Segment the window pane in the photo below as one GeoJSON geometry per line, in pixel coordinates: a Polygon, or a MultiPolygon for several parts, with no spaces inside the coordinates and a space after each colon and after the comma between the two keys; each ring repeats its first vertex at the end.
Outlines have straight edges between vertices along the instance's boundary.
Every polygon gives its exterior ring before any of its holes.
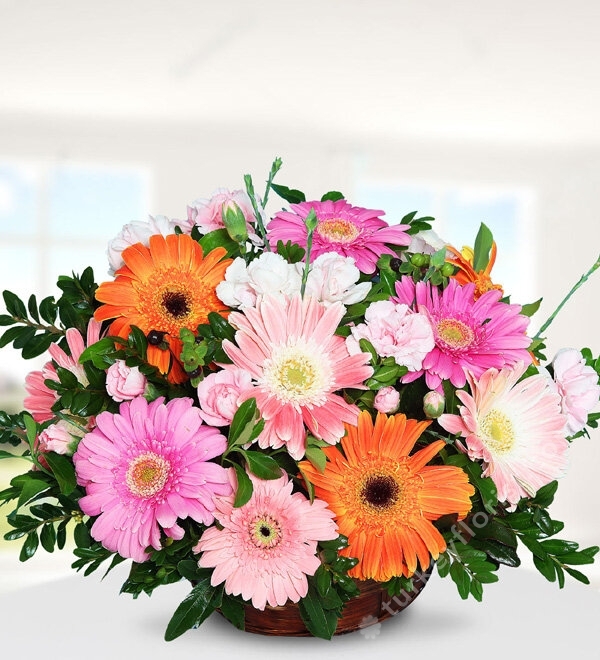
{"type": "Polygon", "coordinates": [[[95,238],[107,241],[119,232],[124,224],[145,218],[147,214],[146,203],[147,196],[146,192],[147,184],[146,177],[138,171],[131,171],[107,168],[94,168],[72,165],[56,168],[50,178],[49,187],[49,234],[54,238],[95,238]]]}
{"type": "Polygon", "coordinates": [[[3,240],[12,235],[19,236],[32,235],[36,229],[37,213],[37,199],[38,173],[35,167],[16,164],[6,164],[0,163],[0,236],[3,240]]]}

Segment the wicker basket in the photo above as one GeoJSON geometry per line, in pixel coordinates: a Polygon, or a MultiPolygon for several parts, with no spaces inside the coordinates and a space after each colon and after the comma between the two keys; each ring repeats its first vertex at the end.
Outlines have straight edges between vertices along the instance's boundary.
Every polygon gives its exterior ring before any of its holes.
{"type": "MultiPolygon", "coordinates": [[[[413,589],[410,593],[406,592],[391,598],[378,582],[370,581],[357,581],[360,591],[360,595],[350,600],[345,606],[337,627],[336,635],[352,632],[369,626],[391,617],[403,610],[414,600],[424,587],[431,573],[431,567],[413,580],[413,589]]],[[[296,604],[291,603],[282,607],[266,607],[264,611],[257,610],[248,605],[245,609],[245,631],[253,633],[278,636],[311,636],[303,622],[296,604]]]]}

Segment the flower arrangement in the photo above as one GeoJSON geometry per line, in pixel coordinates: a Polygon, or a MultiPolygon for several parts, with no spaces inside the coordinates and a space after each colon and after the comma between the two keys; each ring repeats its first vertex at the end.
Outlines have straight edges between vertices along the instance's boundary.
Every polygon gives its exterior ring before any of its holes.
{"type": "MultiPolygon", "coordinates": [[[[472,249],[458,250],[440,240],[431,229],[432,218],[408,214],[397,224],[387,224],[383,211],[355,207],[336,191],[309,202],[301,192],[273,182],[282,160],[274,160],[262,198],[255,193],[251,177],[245,176],[245,190],[222,190],[189,206],[184,221],[158,217],[128,225],[108,246],[109,279],[97,285],[91,270],[59,278],[60,297],[25,302],[6,290],[0,347],[12,343],[28,359],[50,351],[46,365],[26,378],[25,412],[0,415],[0,441],[11,447],[0,458],[22,458],[30,468],[0,493],[0,503],[13,503],[6,540],[24,539],[20,558],[27,561],[41,545],[46,551],[63,548],[72,529],[76,569],[87,573],[132,561],[122,591],[136,596],[185,578],[192,583],[191,592],[169,621],[165,639],[173,639],[217,610],[242,629],[247,612],[295,606],[310,634],[330,639],[361,585],[371,580],[387,593],[387,607],[428,577],[432,567],[455,582],[461,597],[482,600],[483,585],[497,581],[499,565],[518,567],[522,549],[531,552],[538,571],[562,588],[566,574],[587,583],[577,566],[592,563],[599,549],[555,538],[564,526],[548,513],[573,441],[597,426],[600,364],[588,350],[563,349],[549,362],[544,355],[543,335],[554,314],[533,339],[527,334],[530,319],[541,303],[517,305],[491,277],[497,248],[489,229],[482,224],[472,249]],[[271,193],[289,205],[268,219],[266,208],[271,193]]],[[[599,261],[575,285],[563,302],[600,266],[599,261]]]]}

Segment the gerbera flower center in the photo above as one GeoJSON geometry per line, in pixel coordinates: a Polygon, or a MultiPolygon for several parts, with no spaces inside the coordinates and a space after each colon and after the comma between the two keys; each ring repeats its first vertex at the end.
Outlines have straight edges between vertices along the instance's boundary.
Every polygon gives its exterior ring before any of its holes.
{"type": "Polygon", "coordinates": [[[191,309],[190,299],[186,293],[182,291],[165,290],[162,295],[162,304],[166,312],[171,315],[175,319],[180,319],[186,316],[190,313],[191,309]]]}
{"type": "Polygon", "coordinates": [[[255,517],[250,523],[249,528],[251,542],[257,547],[262,549],[275,547],[280,543],[282,536],[282,531],[280,523],[274,518],[268,514],[255,517]]]}
{"type": "Polygon", "coordinates": [[[357,238],[360,233],[360,229],[351,221],[343,218],[331,218],[320,222],[317,226],[316,231],[321,237],[331,242],[346,243],[351,243],[357,238]]]}
{"type": "Polygon", "coordinates": [[[446,318],[438,322],[436,328],[439,340],[450,350],[461,350],[467,348],[472,345],[475,337],[472,329],[462,321],[454,318],[446,318]]]}
{"type": "Polygon", "coordinates": [[[152,497],[162,490],[168,479],[171,469],[171,464],[161,456],[152,452],[146,452],[136,457],[129,466],[126,475],[126,483],[131,493],[139,497],[146,498],[152,497]]]}
{"type": "Polygon", "coordinates": [[[396,480],[390,475],[381,474],[379,475],[372,475],[367,478],[362,488],[361,494],[361,498],[365,503],[374,508],[380,510],[386,509],[393,506],[397,502],[400,492],[400,487],[396,480]]]}
{"type": "Polygon", "coordinates": [[[496,409],[492,409],[483,419],[480,424],[480,431],[487,446],[494,454],[505,454],[511,451],[515,443],[516,438],[512,422],[504,413],[496,409]]]}
{"type": "Polygon", "coordinates": [[[330,388],[331,380],[330,368],[323,358],[306,346],[284,346],[275,350],[271,358],[265,362],[263,381],[283,402],[294,402],[300,405],[319,402],[330,388]]]}

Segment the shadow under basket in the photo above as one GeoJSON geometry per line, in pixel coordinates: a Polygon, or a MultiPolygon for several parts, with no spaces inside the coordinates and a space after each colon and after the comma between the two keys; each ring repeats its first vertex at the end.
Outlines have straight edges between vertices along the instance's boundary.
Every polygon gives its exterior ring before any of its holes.
{"type": "MultiPolygon", "coordinates": [[[[409,592],[404,592],[392,598],[380,584],[371,580],[357,582],[361,594],[346,603],[336,630],[336,635],[348,633],[373,625],[399,613],[411,604],[425,586],[431,574],[432,566],[426,571],[413,576],[413,589],[409,592]]],[[[264,611],[255,609],[250,606],[245,606],[245,631],[264,635],[302,637],[311,635],[303,623],[297,604],[290,603],[280,607],[266,607],[264,611]]]]}

